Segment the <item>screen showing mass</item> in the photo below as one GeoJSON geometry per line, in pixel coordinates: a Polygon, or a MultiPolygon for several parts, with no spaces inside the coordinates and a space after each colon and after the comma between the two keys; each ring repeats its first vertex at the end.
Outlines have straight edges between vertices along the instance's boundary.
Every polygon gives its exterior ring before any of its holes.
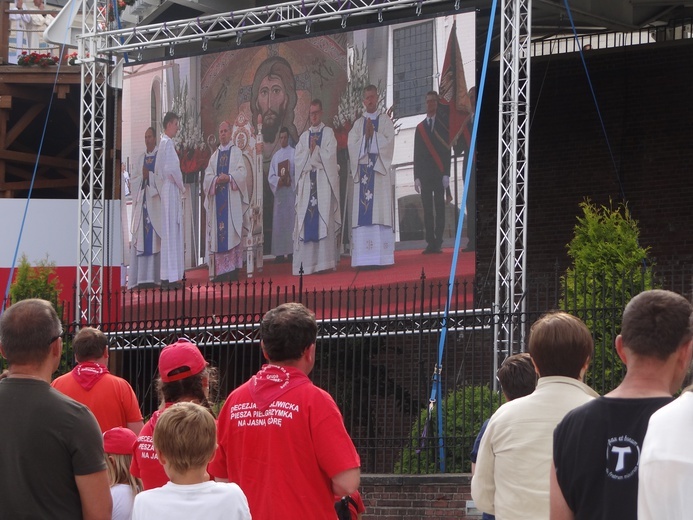
{"type": "Polygon", "coordinates": [[[130,277],[146,272],[158,254],[162,280],[178,279],[169,274],[185,269],[208,281],[270,277],[288,282],[301,275],[329,288],[367,284],[374,277],[380,282],[418,280],[423,268],[429,277],[449,274],[458,223],[462,222],[458,275],[474,276],[475,225],[474,167],[469,182],[465,183],[475,104],[475,13],[453,14],[262,44],[151,63],[135,63],[125,67],[122,98],[122,171],[128,173],[130,190],[123,190],[128,210],[122,233],[129,244],[130,277]]]}

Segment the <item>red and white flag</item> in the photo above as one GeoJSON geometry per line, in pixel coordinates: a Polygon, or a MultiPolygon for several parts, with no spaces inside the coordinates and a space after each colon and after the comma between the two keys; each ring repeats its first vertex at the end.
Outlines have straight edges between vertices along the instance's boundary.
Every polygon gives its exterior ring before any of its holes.
{"type": "Polygon", "coordinates": [[[446,53],[443,65],[439,87],[439,103],[448,109],[444,110],[448,118],[448,133],[449,137],[448,146],[454,145],[469,121],[473,116],[473,105],[467,87],[462,59],[457,37],[456,22],[454,22],[448,42],[446,53]]]}

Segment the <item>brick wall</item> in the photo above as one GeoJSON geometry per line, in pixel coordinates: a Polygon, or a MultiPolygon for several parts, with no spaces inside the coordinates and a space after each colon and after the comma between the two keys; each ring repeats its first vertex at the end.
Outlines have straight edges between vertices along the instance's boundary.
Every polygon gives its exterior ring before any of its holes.
{"type": "Polygon", "coordinates": [[[363,475],[361,481],[361,491],[367,513],[363,515],[364,520],[391,520],[433,518],[437,520],[463,520],[469,518],[479,519],[479,515],[465,515],[467,500],[471,500],[470,491],[470,476],[466,474],[444,474],[442,475],[398,475],[363,475]]]}
{"type": "MultiPolygon", "coordinates": [[[[693,42],[684,41],[589,52],[585,55],[613,155],[612,160],[581,61],[578,54],[532,60],[531,68],[531,124],[529,150],[527,252],[527,273],[552,270],[556,262],[563,269],[568,263],[565,246],[570,241],[581,201],[587,196],[600,205],[620,200],[623,193],[634,216],[640,223],[642,245],[648,245],[659,263],[693,259],[693,235],[689,229],[693,220],[693,146],[693,97],[689,94],[693,79],[693,70],[690,66],[693,42]]],[[[493,263],[496,235],[498,65],[489,71],[481,121],[477,158],[478,272],[485,273],[493,263]]]]}

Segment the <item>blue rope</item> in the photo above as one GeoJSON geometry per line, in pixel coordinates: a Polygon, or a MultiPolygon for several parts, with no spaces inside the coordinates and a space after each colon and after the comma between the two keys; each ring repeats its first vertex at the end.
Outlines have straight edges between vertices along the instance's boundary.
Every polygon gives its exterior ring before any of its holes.
{"type": "MultiPolygon", "coordinates": [[[[18,255],[29,206],[37,173],[38,166],[47,130],[48,122],[50,117],[53,101],[53,96],[51,94],[45,119],[34,166],[32,177],[24,210],[15,249],[13,254],[13,258],[1,308],[0,309],[0,317],[3,314],[6,308],[13,279],[18,255]]],[[[59,59],[53,85],[53,91],[55,91],[60,71],[65,44],[60,47],[59,59]]],[[[68,27],[65,33],[64,42],[67,38],[69,27],[68,27]]],[[[76,2],[72,2],[72,10],[76,2]]]]}
{"type": "Polygon", "coordinates": [[[441,472],[445,472],[445,452],[443,430],[442,391],[442,366],[450,304],[453,294],[454,281],[459,254],[464,218],[464,211],[466,207],[476,143],[478,128],[490,57],[495,15],[497,7],[497,0],[493,0],[491,9],[480,82],[470,144],[465,163],[465,179],[462,199],[456,232],[453,256],[448,284],[448,292],[445,306],[441,333],[439,338],[438,357],[438,362],[434,370],[432,390],[429,405],[428,422],[431,416],[433,403],[437,405],[439,456],[439,466],[441,472]]]}
{"type": "Polygon", "coordinates": [[[589,71],[587,67],[583,49],[579,40],[576,27],[572,15],[569,5],[568,0],[564,0],[564,3],[571,26],[573,34],[586,75],[594,103],[605,139],[617,180],[623,201],[627,200],[626,198],[620,175],[612,149],[596,95],[589,71]]]}

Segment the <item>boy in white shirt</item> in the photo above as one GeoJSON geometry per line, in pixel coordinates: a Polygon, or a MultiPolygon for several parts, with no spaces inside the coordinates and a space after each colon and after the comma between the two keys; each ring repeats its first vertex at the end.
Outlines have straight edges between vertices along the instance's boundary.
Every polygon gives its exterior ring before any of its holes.
{"type": "Polygon", "coordinates": [[[251,520],[246,496],[236,484],[216,482],[210,479],[206,466],[214,455],[216,447],[216,424],[210,412],[201,406],[191,402],[182,402],[173,405],[161,414],[154,429],[153,442],[156,453],[170,480],[165,486],[138,493],[135,499],[132,520],[141,520],[164,517],[168,520],[187,520],[191,518],[251,520]]]}

